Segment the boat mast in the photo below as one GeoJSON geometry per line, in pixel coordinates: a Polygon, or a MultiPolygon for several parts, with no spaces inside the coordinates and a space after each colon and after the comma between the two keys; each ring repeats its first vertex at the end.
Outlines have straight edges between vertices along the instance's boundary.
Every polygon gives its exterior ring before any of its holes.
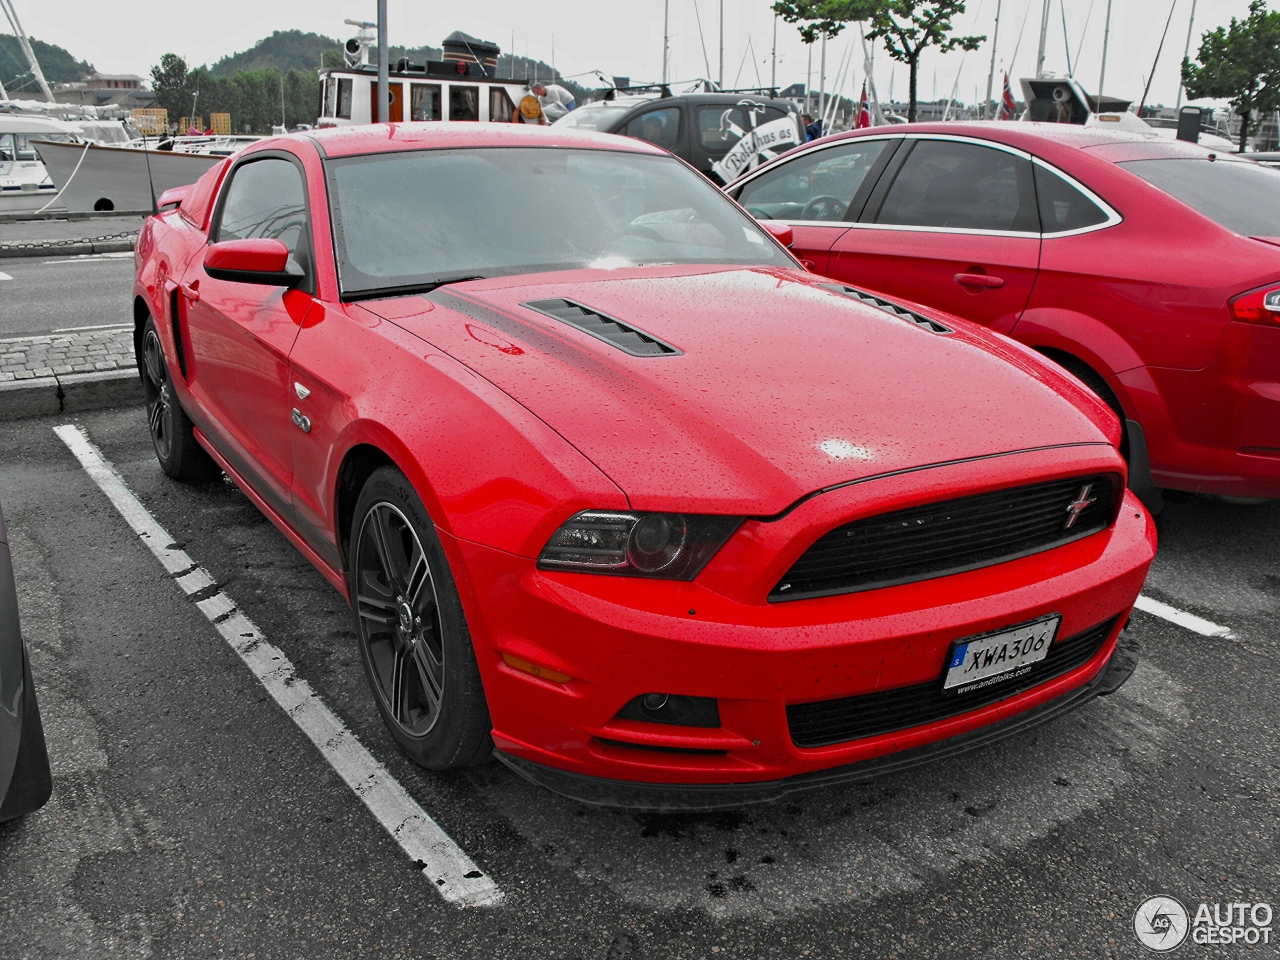
{"type": "Polygon", "coordinates": [[[1041,28],[1036,70],[1036,77],[1043,76],[1046,53],[1047,34],[1050,16],[1051,0],[1044,0],[1042,14],[1041,28]]]}
{"type": "Polygon", "coordinates": [[[377,122],[389,122],[390,114],[388,64],[387,7],[387,0],[377,0],[378,57],[377,89],[378,111],[377,122]]]}
{"type": "MultiPolygon", "coordinates": [[[[1184,61],[1189,59],[1190,44],[1193,36],[1196,7],[1196,0],[1192,0],[1191,12],[1188,27],[1187,39],[1184,51],[1184,61]]],[[[1180,79],[1178,90],[1177,100],[1175,111],[1180,111],[1184,89],[1184,87],[1180,79]]]]}
{"type": "Polygon", "coordinates": [[[1109,37],[1111,17],[1112,0],[1108,0],[1107,5],[1106,20],[1104,30],[1104,38],[1102,54],[1102,61],[1098,89],[1098,98],[1102,97],[1105,78],[1106,63],[1109,41],[1109,37]]]}
{"type": "Polygon", "coordinates": [[[997,53],[998,36],[1001,8],[1001,0],[997,0],[997,7],[993,32],[991,62],[982,116],[984,120],[989,119],[997,53]]]}
{"type": "Polygon", "coordinates": [[[48,101],[53,102],[54,97],[41,69],[26,35],[21,26],[11,0],[0,0],[0,5],[27,58],[30,70],[42,92],[48,101]]]}
{"type": "Polygon", "coordinates": [[[724,0],[720,0],[719,21],[719,68],[718,85],[723,90],[724,78],[724,0]]]}
{"type": "Polygon", "coordinates": [[[663,55],[662,82],[665,86],[669,81],[669,4],[670,0],[664,0],[663,46],[663,55]]]}
{"type": "Polygon", "coordinates": [[[777,56],[776,52],[777,26],[778,16],[776,12],[773,23],[773,37],[771,61],[771,89],[777,89],[776,76],[777,56]]]}
{"type": "MultiPolygon", "coordinates": [[[[820,61],[819,78],[820,82],[819,101],[819,117],[822,118],[825,114],[826,101],[825,88],[825,78],[826,48],[827,34],[825,30],[822,33],[820,53],[820,61]]],[[[824,136],[826,132],[824,128],[823,132],[824,136]]]]}

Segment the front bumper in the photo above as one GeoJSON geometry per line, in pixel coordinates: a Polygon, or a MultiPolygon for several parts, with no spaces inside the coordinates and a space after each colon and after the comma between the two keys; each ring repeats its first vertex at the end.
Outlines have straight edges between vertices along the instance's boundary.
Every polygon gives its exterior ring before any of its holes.
{"type": "Polygon", "coordinates": [[[1037,472],[1062,475],[1064,457],[1072,456],[1081,475],[1116,469],[1114,449],[1098,445],[934,468],[917,475],[892,477],[811,498],[781,519],[748,522],[693,583],[539,571],[533,559],[441,535],[457,578],[492,717],[494,742],[504,761],[525,771],[547,768],[567,777],[673,787],[787,782],[870,761],[887,764],[891,756],[970,735],[1066,697],[1098,680],[1112,658],[1118,633],[1143,584],[1155,547],[1155,526],[1134,496],[1127,494],[1115,524],[1108,530],[1039,554],[964,573],[866,592],[777,603],[766,602],[769,589],[794,558],[775,549],[777,543],[805,544],[805,531],[828,529],[863,510],[877,513],[911,495],[940,499],[946,492],[1036,482],[1037,472]],[[1058,638],[1069,638],[1109,620],[1114,625],[1087,660],[1026,690],[927,723],[821,746],[797,747],[788,722],[788,706],[846,698],[938,682],[953,641],[1051,615],[1062,616],[1058,638]],[[647,692],[716,699],[721,725],[713,729],[649,723],[618,718],[624,705],[647,692]],[[514,659],[573,679],[559,683],[517,669],[514,659]]]}
{"type": "Polygon", "coordinates": [[[1095,697],[1109,695],[1121,687],[1136,669],[1140,651],[1137,639],[1122,632],[1106,668],[1085,684],[1042,705],[962,735],[863,762],[802,774],[776,781],[728,784],[695,784],[675,785],[613,780],[574,773],[539,764],[495,749],[494,756],[523,778],[550,791],[589,806],[652,812],[706,812],[776,801],[797,792],[865,782],[958,755],[1009,738],[1080,708],[1095,697]]]}

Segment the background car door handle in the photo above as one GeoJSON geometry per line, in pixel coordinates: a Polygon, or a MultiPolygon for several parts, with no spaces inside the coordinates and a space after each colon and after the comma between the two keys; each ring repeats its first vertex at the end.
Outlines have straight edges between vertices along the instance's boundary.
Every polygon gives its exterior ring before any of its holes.
{"type": "Polygon", "coordinates": [[[297,408],[293,408],[291,416],[294,424],[305,433],[311,432],[311,422],[309,418],[300,412],[297,408]]]}
{"type": "Polygon", "coordinates": [[[1006,281],[1002,278],[985,274],[969,273],[957,273],[953,279],[957,284],[988,289],[994,289],[1003,287],[1006,281]]]}
{"type": "Polygon", "coordinates": [[[183,297],[194,303],[200,301],[200,294],[197,285],[197,281],[190,284],[180,284],[179,289],[183,297]]]}

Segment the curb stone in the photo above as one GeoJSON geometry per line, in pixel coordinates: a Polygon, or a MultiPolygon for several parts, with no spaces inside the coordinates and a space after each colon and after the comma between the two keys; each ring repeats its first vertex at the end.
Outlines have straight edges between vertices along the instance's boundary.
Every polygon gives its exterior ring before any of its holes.
{"type": "Polygon", "coordinates": [[[134,239],[90,242],[64,243],[53,246],[40,246],[29,244],[0,244],[0,259],[39,257],[49,257],[128,252],[134,250],[134,239]]]}
{"type": "Polygon", "coordinates": [[[100,372],[37,378],[0,384],[0,421],[16,420],[62,413],[77,413],[143,404],[143,393],[140,378],[135,370],[112,370],[100,372]]]}

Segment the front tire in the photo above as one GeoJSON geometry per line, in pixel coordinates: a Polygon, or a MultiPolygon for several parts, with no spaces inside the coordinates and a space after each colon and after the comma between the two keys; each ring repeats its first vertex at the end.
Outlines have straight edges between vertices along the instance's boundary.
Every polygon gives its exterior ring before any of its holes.
{"type": "Polygon", "coordinates": [[[148,425],[158,462],[167,476],[180,481],[199,481],[215,479],[222,471],[195,439],[192,424],[176,396],[154,318],[148,318],[138,347],[137,362],[142,382],[148,425]]]}
{"type": "Polygon", "coordinates": [[[396,469],[385,466],[372,473],[357,501],[351,532],[348,581],[362,662],[380,714],[395,740],[412,760],[430,770],[445,770],[475,765],[491,754],[490,721],[481,679],[458,593],[433,524],[408,480],[396,469]]]}

